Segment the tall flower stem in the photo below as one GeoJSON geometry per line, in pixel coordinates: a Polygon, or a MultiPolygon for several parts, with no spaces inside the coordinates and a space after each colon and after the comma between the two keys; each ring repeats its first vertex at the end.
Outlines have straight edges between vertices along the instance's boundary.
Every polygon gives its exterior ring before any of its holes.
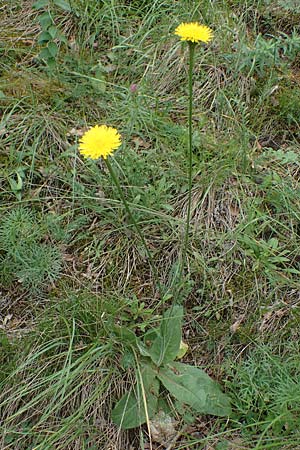
{"type": "Polygon", "coordinates": [[[158,273],[155,266],[154,262],[148,247],[144,237],[137,222],[134,217],[132,213],[128,203],[124,195],[119,181],[108,159],[104,159],[105,163],[110,174],[111,178],[117,189],[127,214],[135,229],[140,238],[146,253],[150,266],[152,270],[155,281],[160,293],[162,299],[163,297],[163,292],[162,287],[159,280],[158,273]]]}
{"type": "Polygon", "coordinates": [[[181,262],[179,276],[179,282],[183,278],[184,269],[187,264],[187,250],[188,246],[190,225],[191,209],[191,202],[192,180],[192,161],[193,157],[192,146],[192,123],[193,101],[193,71],[194,63],[195,43],[188,41],[189,49],[189,61],[188,84],[188,92],[189,96],[188,109],[188,152],[187,156],[188,164],[188,200],[185,231],[183,246],[181,262]]]}
{"type": "Polygon", "coordinates": [[[192,150],[192,128],[193,94],[193,74],[194,60],[195,46],[200,43],[208,43],[213,37],[213,32],[209,27],[195,22],[190,22],[188,23],[181,23],[175,30],[175,34],[180,37],[180,40],[188,43],[189,51],[189,64],[188,87],[189,96],[188,109],[188,153],[187,157],[188,163],[188,202],[187,209],[185,233],[180,262],[179,263],[179,277],[176,276],[176,280],[179,280],[177,298],[175,298],[175,302],[179,302],[181,286],[183,285],[183,278],[185,266],[188,262],[187,253],[189,238],[191,211],[192,176],[192,159],[193,155],[192,150]]]}

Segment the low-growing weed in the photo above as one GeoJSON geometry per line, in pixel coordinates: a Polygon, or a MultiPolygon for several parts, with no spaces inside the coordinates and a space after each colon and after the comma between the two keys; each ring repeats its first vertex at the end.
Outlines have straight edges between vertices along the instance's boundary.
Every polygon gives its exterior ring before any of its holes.
{"type": "Polygon", "coordinates": [[[0,224],[0,235],[1,265],[1,278],[4,283],[9,283],[16,279],[24,288],[33,292],[46,288],[58,278],[62,265],[62,254],[58,247],[52,244],[43,241],[46,237],[48,231],[32,212],[24,208],[20,207],[14,209],[7,214],[0,224]]]}
{"type": "Polygon", "coordinates": [[[52,71],[56,68],[57,60],[61,44],[67,44],[67,40],[64,34],[57,26],[54,19],[55,13],[53,7],[59,8],[70,13],[71,7],[68,1],[60,0],[53,0],[52,2],[49,0],[37,0],[32,6],[33,9],[39,12],[37,20],[41,28],[41,32],[38,37],[38,42],[42,47],[39,56],[47,64],[48,68],[52,71]]]}
{"type": "Polygon", "coordinates": [[[282,68],[296,59],[300,49],[300,35],[294,31],[291,36],[285,35],[278,37],[271,36],[265,37],[260,34],[256,37],[255,42],[251,48],[247,42],[247,44],[242,42],[235,45],[235,52],[225,56],[225,58],[235,63],[235,72],[239,73],[241,70],[249,77],[256,74],[259,77],[265,77],[270,70],[280,67],[282,68]]]}

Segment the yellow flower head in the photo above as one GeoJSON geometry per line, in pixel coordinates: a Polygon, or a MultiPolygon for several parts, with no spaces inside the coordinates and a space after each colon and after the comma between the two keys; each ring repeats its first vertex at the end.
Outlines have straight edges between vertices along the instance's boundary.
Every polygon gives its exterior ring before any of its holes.
{"type": "Polygon", "coordinates": [[[82,137],[79,141],[79,152],[84,156],[95,160],[101,157],[105,159],[108,155],[112,154],[114,150],[118,148],[121,144],[121,137],[116,129],[105,125],[96,125],[87,131],[82,137]]]}
{"type": "Polygon", "coordinates": [[[209,42],[212,38],[213,34],[212,30],[208,27],[195,22],[193,23],[181,23],[175,30],[175,34],[179,36],[182,41],[187,41],[195,43],[203,42],[205,43],[209,42]]]}

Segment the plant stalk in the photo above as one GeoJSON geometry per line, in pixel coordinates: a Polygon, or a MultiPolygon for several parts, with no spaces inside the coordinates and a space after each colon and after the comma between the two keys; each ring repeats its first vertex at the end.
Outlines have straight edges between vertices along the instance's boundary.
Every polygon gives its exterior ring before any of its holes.
{"type": "Polygon", "coordinates": [[[158,273],[155,266],[154,262],[148,247],[144,237],[136,220],[131,212],[130,208],[126,199],[124,195],[119,181],[108,159],[104,159],[105,163],[110,174],[111,178],[117,189],[127,214],[141,240],[141,241],[146,252],[149,263],[152,270],[155,281],[160,293],[161,299],[163,298],[163,292],[162,287],[159,280],[158,273]]]}
{"type": "Polygon", "coordinates": [[[192,162],[193,158],[192,145],[192,123],[193,101],[193,71],[194,63],[195,43],[191,42],[188,42],[189,46],[189,60],[188,83],[188,93],[189,97],[188,108],[188,152],[187,156],[188,164],[188,200],[185,232],[183,246],[179,276],[179,283],[182,278],[184,273],[184,269],[187,264],[187,250],[188,246],[190,225],[191,209],[191,205],[192,177],[192,162]]]}

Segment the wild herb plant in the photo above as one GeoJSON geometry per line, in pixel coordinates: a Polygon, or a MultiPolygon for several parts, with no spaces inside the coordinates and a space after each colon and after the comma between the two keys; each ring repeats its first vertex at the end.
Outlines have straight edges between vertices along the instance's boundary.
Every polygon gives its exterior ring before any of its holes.
{"type": "Polygon", "coordinates": [[[32,6],[34,10],[40,11],[37,19],[41,28],[41,32],[38,37],[38,44],[42,46],[39,56],[42,60],[44,60],[49,69],[52,70],[56,68],[56,63],[61,44],[67,44],[67,39],[63,33],[56,25],[54,20],[55,14],[52,6],[60,8],[64,11],[71,12],[71,7],[68,1],[62,0],[37,0],[32,6]]]}
{"type": "Polygon", "coordinates": [[[57,279],[60,273],[62,265],[62,257],[61,252],[58,247],[43,241],[47,231],[43,225],[39,222],[32,212],[27,209],[22,207],[18,207],[9,212],[0,223],[0,235],[1,269],[0,276],[3,283],[8,284],[13,280],[17,280],[24,288],[34,292],[46,288],[57,279]]]}
{"type": "Polygon", "coordinates": [[[245,250],[245,255],[249,256],[253,261],[252,269],[254,272],[263,271],[272,283],[280,283],[284,282],[289,283],[293,282],[288,277],[289,274],[299,275],[300,273],[298,269],[289,267],[290,258],[288,256],[290,251],[281,248],[277,239],[273,237],[268,240],[258,239],[251,237],[245,233],[245,235],[239,237],[239,241],[245,250]]]}
{"type": "Polygon", "coordinates": [[[235,63],[235,72],[243,71],[248,77],[255,75],[262,77],[266,76],[269,72],[271,70],[279,67],[284,68],[288,63],[293,62],[299,53],[300,49],[300,35],[294,30],[291,36],[282,33],[282,36],[276,37],[273,36],[265,37],[260,34],[256,37],[255,41],[251,47],[243,42],[235,43],[235,52],[225,55],[225,58],[229,61],[235,63]]]}
{"type": "Polygon", "coordinates": [[[124,367],[128,369],[131,365],[136,371],[136,383],[129,392],[124,395],[115,406],[112,412],[112,420],[124,429],[134,428],[150,421],[161,409],[168,415],[172,414],[172,407],[184,418],[189,415],[189,420],[193,420],[197,414],[209,414],[219,416],[225,416],[231,414],[230,402],[228,396],[222,393],[218,383],[214,382],[202,369],[181,363],[175,360],[183,356],[181,351],[183,307],[176,305],[166,311],[162,318],[160,327],[146,332],[141,339],[132,331],[123,327],[115,327],[115,333],[125,347],[129,350],[132,363],[124,367]],[[167,404],[166,398],[169,394],[175,399],[173,406],[167,404]]]}
{"type": "MultiPolygon", "coordinates": [[[[183,237],[183,244],[174,284],[176,291],[172,293],[173,305],[165,311],[160,327],[146,332],[142,341],[134,332],[124,327],[115,327],[115,331],[122,343],[127,345],[131,352],[131,359],[135,361],[137,384],[121,398],[113,410],[112,415],[113,421],[124,429],[137,427],[146,422],[151,436],[150,425],[150,420],[159,412],[161,385],[176,399],[175,408],[182,413],[185,409],[185,405],[189,406],[194,414],[198,413],[220,415],[230,415],[231,410],[229,398],[222,393],[217,383],[210,379],[208,375],[198,368],[174,361],[180,354],[183,312],[183,307],[179,305],[186,294],[181,292],[184,285],[183,280],[185,270],[189,238],[191,211],[193,145],[192,139],[193,79],[194,56],[196,45],[201,42],[208,43],[212,38],[212,30],[205,26],[194,23],[183,23],[177,27],[175,32],[183,41],[187,41],[189,46],[189,66],[188,89],[189,93],[188,112],[188,151],[187,155],[188,177],[188,201],[185,231],[183,237]]],[[[165,294],[153,259],[144,236],[134,216],[124,195],[119,181],[109,157],[121,144],[121,137],[116,129],[105,125],[96,125],[85,133],[79,141],[79,151],[85,157],[94,160],[102,157],[112,180],[117,189],[126,212],[141,241],[149,262],[162,304],[166,303],[165,294]]]]}

